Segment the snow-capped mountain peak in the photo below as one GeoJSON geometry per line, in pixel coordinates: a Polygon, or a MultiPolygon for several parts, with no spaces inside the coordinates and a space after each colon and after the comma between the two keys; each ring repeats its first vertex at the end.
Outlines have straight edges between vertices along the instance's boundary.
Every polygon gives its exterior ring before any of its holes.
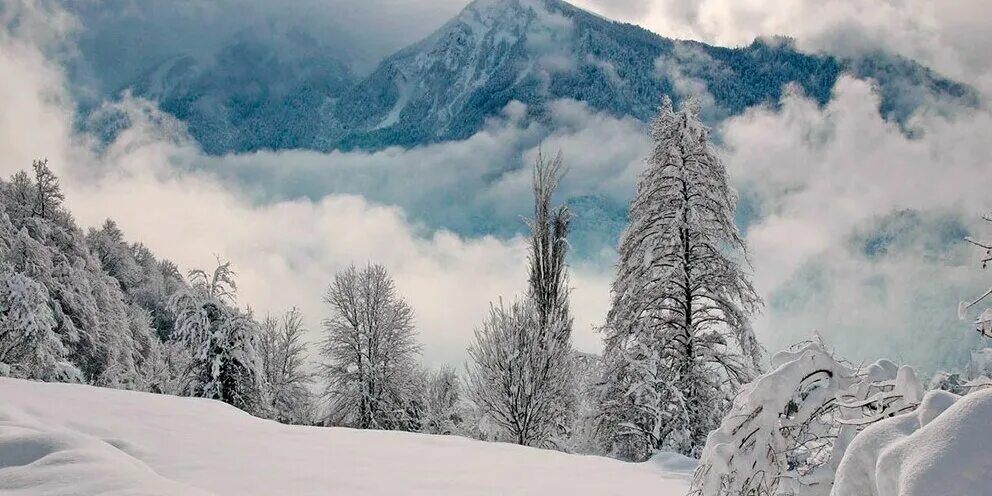
{"type": "Polygon", "coordinates": [[[192,133],[210,153],[268,148],[375,149],[393,145],[408,146],[470,137],[514,100],[530,120],[546,118],[550,103],[563,98],[580,101],[596,111],[648,121],[665,94],[678,99],[701,92],[712,108],[704,115],[715,121],[759,104],[778,102],[785,84],[795,84],[821,103],[828,101],[835,81],[845,71],[878,80],[883,98],[883,114],[906,117],[919,102],[919,91],[967,98],[970,89],[943,79],[915,63],[894,57],[874,56],[866,63],[798,52],[790,43],[758,41],[747,47],[726,48],[668,39],[633,25],[613,22],[559,0],[475,0],[428,37],[387,57],[363,80],[352,80],[344,66],[333,59],[333,49],[306,42],[306,33],[233,41],[214,65],[194,64],[181,57],[149,69],[146,77],[132,85],[135,94],[158,100],[162,108],[187,122],[192,133]],[[245,90],[231,95],[232,80],[245,90]]]}

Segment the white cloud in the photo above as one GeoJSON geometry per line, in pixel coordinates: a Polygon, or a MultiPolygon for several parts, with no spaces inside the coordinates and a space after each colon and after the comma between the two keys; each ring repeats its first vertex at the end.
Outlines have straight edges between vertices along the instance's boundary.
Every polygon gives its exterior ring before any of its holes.
{"type": "Polygon", "coordinates": [[[979,215],[989,208],[988,179],[992,177],[992,145],[987,138],[992,126],[992,113],[983,109],[969,110],[950,117],[918,113],[910,122],[913,138],[878,115],[878,98],[868,83],[844,77],[837,83],[832,100],[824,107],[793,93],[784,97],[780,111],[761,107],[729,120],[722,126],[729,171],[744,193],[757,199],[761,218],[748,232],[758,287],[769,300],[769,308],[758,327],[769,346],[780,346],[818,329],[854,359],[890,355],[930,366],[974,345],[964,323],[955,322],[955,303],[980,287],[984,279],[957,229],[974,227],[979,215]],[[905,210],[918,212],[920,217],[899,225],[895,232],[885,232],[885,220],[905,210]],[[883,257],[865,254],[874,235],[881,245],[894,244],[883,257]]]}
{"type": "MultiPolygon", "coordinates": [[[[390,269],[401,292],[415,308],[427,363],[449,362],[460,365],[473,331],[487,312],[488,302],[501,296],[511,298],[525,287],[525,244],[521,238],[499,239],[484,237],[467,239],[443,230],[431,231],[409,220],[401,208],[374,204],[359,196],[329,193],[316,201],[285,199],[257,204],[242,187],[195,168],[194,163],[210,162],[182,131],[182,126],[141,102],[127,101],[124,105],[134,124],[104,150],[98,152],[87,137],[74,134],[71,127],[72,107],[60,68],[42,55],[33,41],[11,31],[0,31],[0,72],[24,76],[0,80],[0,151],[0,172],[6,175],[30,164],[31,159],[47,155],[62,176],[69,207],[83,226],[97,225],[106,217],[113,217],[131,240],[140,240],[159,255],[174,260],[185,268],[211,266],[215,253],[232,261],[239,275],[242,302],[260,312],[279,312],[298,305],[314,330],[327,311],[319,299],[335,272],[349,264],[382,263],[390,269]]],[[[591,326],[600,318],[601,306],[592,303],[576,307],[576,341],[592,351],[599,345],[591,326]]],[[[602,283],[595,270],[576,272],[576,281],[602,283]]],[[[285,168],[307,154],[268,157],[285,168]]],[[[378,155],[386,168],[402,166],[403,158],[387,160],[397,149],[378,155]]],[[[580,298],[598,299],[585,289],[576,292],[580,298]]],[[[347,173],[348,156],[336,161],[347,173]]],[[[257,157],[230,157],[230,163],[257,157]]],[[[363,154],[350,160],[371,159],[363,154]]],[[[393,191],[399,193],[400,184],[392,184],[393,191]]]]}
{"type": "Polygon", "coordinates": [[[609,0],[576,0],[577,5],[640,24],[664,36],[696,40],[728,46],[747,44],[759,36],[785,35],[798,38],[800,47],[812,51],[825,50],[842,56],[877,48],[883,48],[916,60],[948,76],[974,85],[987,91],[992,90],[992,60],[986,51],[992,40],[992,19],[987,14],[989,6],[987,0],[961,0],[950,2],[939,0],[840,0],[825,1],[805,0],[705,0],[690,2],[678,0],[651,0],[637,5],[609,0]]]}
{"type": "Polygon", "coordinates": [[[192,155],[178,165],[197,171],[206,171],[249,190],[257,201],[266,202],[303,197],[318,199],[327,194],[357,194],[375,202],[399,206],[414,219],[425,221],[429,227],[443,227],[462,233],[476,233],[480,223],[505,235],[519,232],[510,226],[523,226],[520,217],[531,213],[530,167],[541,147],[547,154],[562,150],[568,170],[559,193],[561,199],[596,194],[622,205],[629,198],[636,173],[643,165],[643,156],[649,145],[642,123],[630,118],[617,118],[594,112],[584,104],[569,99],[550,103],[548,123],[522,123],[518,118],[521,104],[513,102],[499,119],[492,120],[487,127],[465,140],[428,145],[409,149],[391,148],[376,152],[261,151],[242,155],[214,156],[192,155]]]}
{"type": "MultiPolygon", "coordinates": [[[[0,73],[18,75],[0,81],[0,173],[6,175],[46,155],[63,176],[71,207],[83,225],[97,225],[107,216],[115,217],[128,235],[187,268],[209,266],[215,253],[231,259],[241,275],[242,301],[263,313],[299,305],[314,328],[325,311],[319,298],[334,272],[348,264],[374,261],[387,265],[416,310],[429,362],[462,362],[463,350],[491,299],[510,297],[525,287],[524,247],[521,238],[461,237],[428,224],[432,215],[446,218],[441,224],[463,227],[478,214],[504,219],[528,212],[528,172],[518,167],[531,161],[539,142],[549,151],[564,148],[569,169],[562,195],[601,194],[620,202],[628,198],[648,143],[638,122],[597,114],[575,101],[554,102],[549,126],[521,123],[518,105],[467,141],[369,153],[263,152],[223,157],[205,157],[174,122],[128,101],[137,124],[102,152],[71,129],[72,107],[60,65],[40,53],[37,29],[0,30],[0,73]]],[[[758,108],[721,125],[731,176],[746,194],[754,197],[762,217],[748,230],[758,287],[769,301],[769,310],[756,326],[770,348],[818,329],[856,358],[885,355],[935,361],[938,353],[952,356],[973,344],[966,324],[953,322],[954,302],[982,282],[965,248],[928,248],[930,237],[913,238],[880,259],[859,252],[854,239],[900,209],[923,211],[922,218],[957,219],[965,224],[988,207],[992,119],[987,109],[917,115],[910,123],[913,139],[878,116],[877,98],[866,83],[844,78],[838,83],[833,100],[823,108],[797,95],[786,95],[780,109],[758,108]]],[[[585,350],[597,350],[600,339],[591,329],[606,316],[611,268],[579,266],[573,276],[576,343],[585,350]]],[[[45,15],[45,4],[26,3],[45,15]]]]}

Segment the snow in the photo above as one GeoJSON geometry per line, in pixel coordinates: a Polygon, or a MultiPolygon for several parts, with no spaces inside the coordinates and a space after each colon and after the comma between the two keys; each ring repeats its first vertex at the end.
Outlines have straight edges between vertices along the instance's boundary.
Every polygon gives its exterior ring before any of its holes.
{"type": "Polygon", "coordinates": [[[0,493],[15,495],[164,494],[270,495],[274,494],[401,495],[486,494],[540,495],[546,494],[599,495],[644,493],[681,496],[688,491],[687,477],[651,463],[632,464],[600,457],[570,455],[551,451],[450,437],[392,432],[288,426],[257,419],[220,402],[65,384],[50,384],[0,378],[0,493]]]}
{"type": "Polygon", "coordinates": [[[992,484],[992,429],[988,429],[992,415],[992,390],[985,389],[962,397],[943,391],[930,391],[916,411],[881,421],[868,427],[854,439],[840,464],[832,495],[893,496],[970,495],[987,494],[992,484]]]}
{"type": "Polygon", "coordinates": [[[666,472],[683,474],[687,477],[691,477],[693,473],[697,468],[699,464],[699,460],[685,456],[679,453],[667,451],[661,451],[656,453],[650,458],[648,463],[652,463],[660,469],[666,472]]]}

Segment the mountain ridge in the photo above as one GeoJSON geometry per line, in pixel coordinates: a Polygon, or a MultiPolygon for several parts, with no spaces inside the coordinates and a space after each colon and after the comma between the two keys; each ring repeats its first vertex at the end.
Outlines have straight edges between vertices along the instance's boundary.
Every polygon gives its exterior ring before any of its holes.
{"type": "Polygon", "coordinates": [[[706,116],[713,123],[758,104],[777,105],[785,85],[794,84],[822,105],[828,101],[833,85],[843,72],[877,80],[882,99],[882,113],[902,122],[920,103],[921,94],[971,103],[973,91],[909,60],[877,52],[859,60],[843,60],[827,55],[801,53],[788,38],[761,38],[744,47],[728,48],[662,37],[639,26],[613,21],[558,0],[476,0],[430,35],[386,57],[368,76],[359,79],[337,66],[325,47],[308,47],[305,34],[290,32],[289,39],[299,39],[292,54],[275,52],[265,64],[251,57],[252,50],[265,52],[265,40],[240,39],[232,46],[248,46],[247,55],[236,51],[221,65],[199,71],[202,79],[155,93],[147,76],[129,85],[135,95],[157,100],[165,111],[187,121],[191,132],[209,154],[267,149],[370,150],[464,139],[477,132],[513,100],[525,104],[528,119],[541,120],[546,116],[548,102],[564,98],[582,101],[597,111],[649,121],[664,94],[677,99],[701,92],[712,101],[706,116]],[[256,93],[225,95],[219,84],[233,72],[253,83],[256,93]],[[272,67],[283,67],[282,72],[312,65],[325,68],[330,77],[273,74],[272,67]],[[266,86],[291,80],[289,93],[273,98],[266,86]]]}

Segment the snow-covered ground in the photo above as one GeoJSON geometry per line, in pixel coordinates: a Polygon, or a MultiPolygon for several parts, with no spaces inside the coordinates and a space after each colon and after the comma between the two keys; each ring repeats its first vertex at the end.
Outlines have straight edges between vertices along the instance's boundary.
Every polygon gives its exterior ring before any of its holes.
{"type": "Polygon", "coordinates": [[[992,389],[985,389],[962,397],[943,391],[930,391],[916,411],[886,419],[868,427],[856,437],[848,449],[838,469],[833,495],[884,496],[982,496],[992,494],[992,389]]]}
{"type": "Polygon", "coordinates": [[[0,378],[0,493],[60,495],[129,494],[303,495],[307,494],[416,495],[472,494],[531,495],[563,494],[576,495],[645,494],[683,496],[687,491],[687,472],[666,461],[634,465],[600,457],[576,456],[550,451],[450,437],[332,428],[292,427],[258,419],[218,402],[64,384],[47,384],[0,378]]]}

